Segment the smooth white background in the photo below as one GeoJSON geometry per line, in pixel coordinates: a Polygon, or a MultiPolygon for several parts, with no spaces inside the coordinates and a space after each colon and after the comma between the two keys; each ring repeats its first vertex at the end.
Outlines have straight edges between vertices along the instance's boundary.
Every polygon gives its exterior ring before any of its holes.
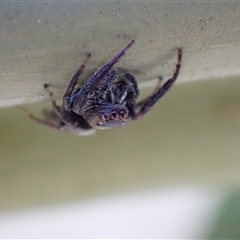
{"type": "Polygon", "coordinates": [[[101,198],[88,201],[38,209],[10,213],[0,216],[0,237],[3,238],[196,238],[203,237],[210,230],[219,210],[224,199],[220,191],[193,186],[184,186],[171,189],[159,190],[101,198]]]}

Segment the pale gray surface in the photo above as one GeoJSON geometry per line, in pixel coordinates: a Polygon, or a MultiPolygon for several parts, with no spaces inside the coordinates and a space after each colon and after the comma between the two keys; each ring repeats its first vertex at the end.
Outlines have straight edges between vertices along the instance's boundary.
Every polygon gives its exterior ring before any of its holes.
{"type": "Polygon", "coordinates": [[[173,56],[173,48],[182,47],[184,54],[182,71],[178,82],[223,77],[236,76],[240,75],[240,45],[239,41],[240,37],[239,25],[240,15],[240,4],[236,2],[229,3],[219,2],[204,3],[184,2],[123,2],[119,1],[103,2],[26,2],[1,3],[0,14],[0,41],[1,45],[0,72],[1,87],[0,92],[0,105],[5,106],[28,101],[37,101],[44,98],[43,83],[53,84],[57,88],[63,90],[74,71],[83,59],[87,52],[94,52],[86,73],[100,66],[110,58],[132,39],[138,40],[135,45],[118,65],[118,66],[133,72],[137,72],[136,76],[139,81],[148,85],[158,76],[170,77],[173,70],[173,56]]]}
{"type": "MultiPolygon", "coordinates": [[[[117,66],[134,72],[142,85],[153,85],[153,80],[160,74],[166,78],[171,76],[174,66],[175,56],[172,50],[177,47],[183,47],[183,65],[178,82],[213,79],[217,80],[176,85],[157,105],[152,112],[139,122],[129,124],[121,129],[109,131],[98,131],[96,135],[86,138],[77,137],[59,132],[55,132],[31,122],[25,115],[15,109],[5,108],[0,111],[0,211],[6,211],[10,209],[62,202],[115,192],[126,191],[165,185],[186,183],[215,184],[222,186],[239,186],[240,180],[239,144],[240,126],[224,118],[219,110],[222,104],[231,101],[239,101],[240,48],[239,39],[240,3],[123,3],[107,3],[43,3],[39,2],[0,3],[0,42],[1,46],[0,63],[0,106],[8,106],[20,103],[38,101],[47,97],[42,88],[43,83],[51,83],[56,91],[63,92],[70,77],[85,55],[89,51],[94,53],[86,73],[108,60],[132,38],[137,40],[135,45],[117,66]],[[236,80],[230,80],[229,76],[237,76],[236,80]]],[[[29,106],[36,114],[40,113],[43,107],[50,107],[49,102],[29,106]]]]}

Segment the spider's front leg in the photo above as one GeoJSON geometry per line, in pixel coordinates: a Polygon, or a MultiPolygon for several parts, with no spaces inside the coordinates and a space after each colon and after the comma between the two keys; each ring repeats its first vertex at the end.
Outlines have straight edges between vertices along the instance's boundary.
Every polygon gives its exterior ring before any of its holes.
{"type": "Polygon", "coordinates": [[[92,92],[94,88],[98,85],[101,80],[120,59],[126,52],[135,42],[135,40],[133,40],[115,56],[99,70],[94,74],[91,78],[84,86],[79,93],[76,99],[72,108],[72,110],[76,113],[80,115],[82,115],[82,110],[87,100],[88,95],[92,92]]]}
{"type": "Polygon", "coordinates": [[[70,100],[75,87],[79,78],[79,77],[82,73],[86,65],[88,60],[90,59],[91,55],[89,52],[88,54],[83,62],[79,67],[75,73],[72,77],[64,95],[63,100],[63,105],[64,109],[69,111],[71,110],[70,108],[71,104],[70,100]]]}
{"type": "Polygon", "coordinates": [[[84,69],[87,62],[91,56],[91,54],[89,53],[83,62],[79,67],[75,73],[72,77],[65,93],[63,99],[63,108],[60,108],[57,104],[53,96],[53,92],[50,88],[48,84],[44,84],[44,88],[47,92],[49,96],[54,110],[62,121],[67,124],[69,125],[73,125],[74,123],[71,118],[70,119],[68,113],[70,110],[70,102],[71,96],[77,83],[79,77],[82,73],[84,69]]]}
{"type": "Polygon", "coordinates": [[[181,66],[182,55],[182,51],[179,47],[179,49],[177,49],[178,57],[178,62],[177,62],[175,71],[173,75],[173,77],[166,81],[162,86],[160,83],[152,95],[143,100],[135,105],[131,112],[132,113],[131,116],[132,120],[138,119],[148,112],[159,99],[169,90],[178,77],[181,66]]]}

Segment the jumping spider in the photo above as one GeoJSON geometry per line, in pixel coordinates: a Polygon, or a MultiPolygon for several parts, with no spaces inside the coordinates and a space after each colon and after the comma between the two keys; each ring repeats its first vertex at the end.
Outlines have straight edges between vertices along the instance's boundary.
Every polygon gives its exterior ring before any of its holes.
{"type": "Polygon", "coordinates": [[[121,126],[129,120],[137,120],[150,110],[155,103],[166,93],[173,84],[177,78],[180,70],[181,64],[182,53],[181,49],[177,49],[178,59],[175,72],[171,78],[163,84],[158,84],[158,85],[152,95],[137,103],[136,100],[139,95],[139,90],[137,82],[132,74],[127,72],[122,75],[118,74],[118,70],[112,67],[120,60],[129,48],[133,46],[136,40],[132,40],[129,44],[118,53],[99,70],[95,71],[89,79],[87,79],[82,87],[76,87],[78,80],[92,54],[88,54],[71,79],[69,84],[63,97],[63,106],[59,108],[53,96],[53,92],[50,90],[49,85],[45,84],[44,87],[49,95],[54,111],[44,111],[45,119],[40,119],[34,116],[21,106],[20,108],[25,111],[32,120],[55,129],[67,131],[81,136],[91,134],[97,129],[102,129],[113,128],[121,126]]]}

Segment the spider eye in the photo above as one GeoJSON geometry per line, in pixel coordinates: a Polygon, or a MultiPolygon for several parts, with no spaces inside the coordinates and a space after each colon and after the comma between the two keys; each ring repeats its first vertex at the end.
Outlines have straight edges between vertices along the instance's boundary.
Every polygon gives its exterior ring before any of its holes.
{"type": "Polygon", "coordinates": [[[124,111],[120,111],[119,114],[123,119],[125,115],[125,112],[124,111]]]}
{"type": "Polygon", "coordinates": [[[117,117],[117,113],[114,109],[111,113],[111,115],[114,119],[115,118],[117,117]]]}
{"type": "Polygon", "coordinates": [[[108,119],[108,114],[104,114],[103,117],[106,119],[108,119]]]}

